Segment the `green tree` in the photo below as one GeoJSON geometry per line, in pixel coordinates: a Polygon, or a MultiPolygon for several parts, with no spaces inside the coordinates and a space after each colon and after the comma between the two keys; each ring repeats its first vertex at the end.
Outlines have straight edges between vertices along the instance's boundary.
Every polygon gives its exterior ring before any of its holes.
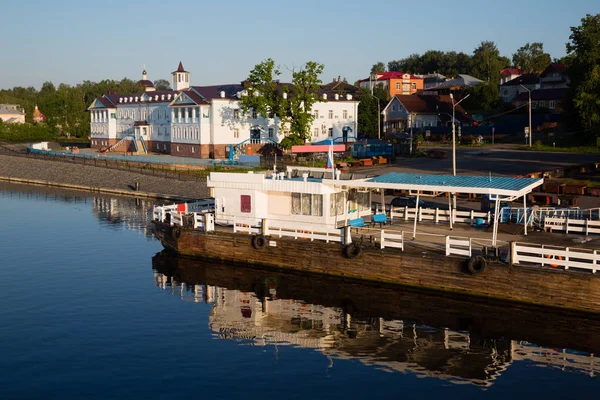
{"type": "Polygon", "coordinates": [[[154,86],[156,89],[157,90],[171,90],[170,82],[164,79],[159,79],[154,81],[154,86]]]}
{"type": "Polygon", "coordinates": [[[543,43],[537,42],[532,43],[527,43],[518,49],[516,53],[513,53],[512,60],[513,65],[522,68],[520,69],[527,73],[541,73],[551,62],[551,58],[550,54],[544,52],[543,47],[543,43]]]}
{"type": "Polygon", "coordinates": [[[372,73],[379,72],[386,72],[386,67],[384,63],[380,61],[373,65],[370,72],[372,73]]]}
{"type": "Polygon", "coordinates": [[[600,135],[600,14],[593,15],[587,14],[581,21],[581,26],[571,27],[570,42],[566,44],[568,65],[568,73],[571,80],[571,89],[568,95],[568,106],[571,111],[571,118],[588,131],[588,135],[600,135]]]}
{"type": "Polygon", "coordinates": [[[369,137],[376,138],[379,132],[383,132],[382,127],[383,121],[381,117],[378,120],[378,113],[383,110],[390,100],[389,93],[383,86],[382,84],[379,84],[374,87],[372,95],[369,88],[361,88],[358,94],[359,105],[357,118],[358,130],[362,135],[369,137]],[[379,121],[380,127],[378,130],[378,122],[379,121]]]}
{"type": "Polygon", "coordinates": [[[286,136],[280,143],[281,147],[288,148],[295,144],[304,143],[310,136],[311,127],[314,117],[312,110],[313,105],[321,100],[318,94],[321,82],[319,77],[325,67],[321,64],[309,60],[300,70],[292,71],[292,85],[283,85],[276,79],[281,73],[273,60],[269,58],[255,66],[244,83],[245,94],[240,101],[240,107],[245,115],[251,109],[259,114],[279,119],[279,124],[281,131],[286,132],[286,136]]]}
{"type": "Polygon", "coordinates": [[[493,110],[501,106],[501,100],[499,96],[499,88],[497,82],[485,82],[478,85],[464,88],[462,95],[464,98],[468,94],[470,95],[462,104],[464,108],[471,111],[488,112],[493,110]]]}
{"type": "Polygon", "coordinates": [[[500,56],[500,53],[494,42],[490,41],[483,41],[474,51],[472,59],[472,75],[488,82],[497,83],[500,77],[500,71],[511,64],[508,58],[500,56]]]}

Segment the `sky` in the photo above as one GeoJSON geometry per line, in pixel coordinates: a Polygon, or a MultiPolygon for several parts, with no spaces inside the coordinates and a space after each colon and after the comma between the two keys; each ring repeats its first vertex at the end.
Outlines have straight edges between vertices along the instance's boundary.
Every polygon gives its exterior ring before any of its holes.
{"type": "Polygon", "coordinates": [[[226,0],[222,1],[190,0],[102,0],[95,2],[76,0],[48,0],[2,1],[0,8],[0,35],[3,39],[0,55],[0,89],[33,86],[39,89],[43,82],[77,84],[84,80],[99,81],[105,79],[140,78],[145,64],[149,80],[170,79],[180,60],[191,75],[192,85],[209,85],[241,82],[254,66],[268,57],[273,58],[283,71],[282,80],[290,80],[291,71],[309,61],[316,61],[326,66],[321,79],[326,83],[339,75],[351,82],[367,77],[372,65],[378,61],[386,62],[429,50],[456,51],[471,54],[481,41],[494,41],[502,54],[510,58],[517,49],[528,42],[543,42],[545,51],[553,57],[564,57],[571,26],[578,26],[585,14],[599,14],[598,0],[547,0],[543,2],[532,0],[494,2],[487,0],[430,0],[426,2],[395,0],[364,1],[352,0],[226,0]]]}

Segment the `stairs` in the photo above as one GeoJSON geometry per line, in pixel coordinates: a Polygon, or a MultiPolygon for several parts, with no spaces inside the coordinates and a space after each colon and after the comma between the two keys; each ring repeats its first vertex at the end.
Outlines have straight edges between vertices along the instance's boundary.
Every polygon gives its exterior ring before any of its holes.
{"type": "Polygon", "coordinates": [[[109,147],[107,151],[110,152],[114,151],[120,146],[124,143],[128,141],[133,140],[133,137],[129,136],[125,136],[127,137],[123,137],[121,140],[109,147]]]}

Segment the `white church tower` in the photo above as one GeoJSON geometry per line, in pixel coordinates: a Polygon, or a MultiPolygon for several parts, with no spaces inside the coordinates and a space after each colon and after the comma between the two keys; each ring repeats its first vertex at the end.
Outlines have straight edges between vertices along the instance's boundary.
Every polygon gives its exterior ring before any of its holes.
{"type": "Polygon", "coordinates": [[[172,86],[174,90],[178,91],[187,89],[190,87],[189,78],[190,72],[185,71],[181,61],[180,62],[177,71],[172,72],[172,86]]]}

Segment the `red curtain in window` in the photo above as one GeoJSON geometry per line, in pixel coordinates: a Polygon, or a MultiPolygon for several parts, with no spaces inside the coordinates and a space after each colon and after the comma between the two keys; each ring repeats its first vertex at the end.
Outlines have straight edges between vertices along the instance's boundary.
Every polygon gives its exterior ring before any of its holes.
{"type": "Polygon", "coordinates": [[[241,212],[248,213],[252,212],[251,211],[251,196],[247,195],[241,195],[241,212]]]}

